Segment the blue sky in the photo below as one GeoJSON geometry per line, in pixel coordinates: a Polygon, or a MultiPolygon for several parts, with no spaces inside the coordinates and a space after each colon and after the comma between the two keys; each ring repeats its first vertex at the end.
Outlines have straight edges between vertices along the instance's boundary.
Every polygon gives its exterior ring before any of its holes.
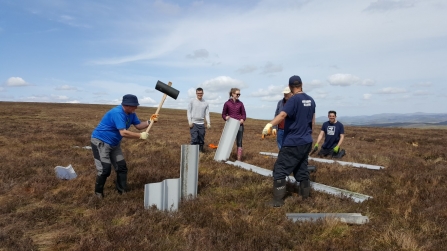
{"type": "Polygon", "coordinates": [[[0,0],[0,101],[119,104],[123,95],[129,93],[137,95],[142,106],[158,106],[163,94],[154,89],[156,81],[169,82],[181,92],[177,100],[168,98],[163,107],[186,109],[189,100],[195,96],[195,88],[202,87],[212,112],[221,112],[231,87],[240,87],[248,118],[269,119],[273,117],[277,102],[291,75],[300,75],[304,83],[304,91],[313,97],[317,104],[317,116],[326,116],[328,110],[337,110],[338,117],[387,113],[410,113],[415,112],[446,113],[447,81],[447,2],[442,0],[346,0],[331,1],[315,0],[207,1],[87,0],[0,0]]]}

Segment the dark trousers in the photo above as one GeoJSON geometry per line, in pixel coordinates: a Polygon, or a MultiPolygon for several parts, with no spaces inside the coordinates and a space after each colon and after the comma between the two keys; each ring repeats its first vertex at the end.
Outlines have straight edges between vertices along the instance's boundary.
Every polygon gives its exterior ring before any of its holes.
{"type": "Polygon", "coordinates": [[[91,144],[92,150],[97,171],[97,181],[95,189],[96,192],[102,193],[103,188],[107,178],[111,173],[112,166],[114,167],[117,175],[116,185],[116,189],[121,193],[126,191],[127,187],[127,171],[128,173],[127,165],[122,152],[120,145],[114,147],[96,138],[91,138],[91,144]]]}
{"type": "Polygon", "coordinates": [[[205,125],[203,124],[193,124],[193,126],[194,127],[190,128],[191,140],[191,145],[204,145],[204,140],[206,131],[205,130],[205,125]]]}
{"type": "Polygon", "coordinates": [[[274,165],[273,176],[274,180],[284,179],[288,176],[293,172],[296,181],[300,182],[305,180],[309,180],[308,161],[308,156],[310,152],[312,147],[312,143],[304,145],[291,147],[287,146],[282,146],[279,152],[278,157],[274,165]]]}
{"type": "Polygon", "coordinates": [[[236,138],[236,141],[237,147],[242,147],[242,141],[243,137],[244,127],[243,125],[240,125],[236,138]]]}

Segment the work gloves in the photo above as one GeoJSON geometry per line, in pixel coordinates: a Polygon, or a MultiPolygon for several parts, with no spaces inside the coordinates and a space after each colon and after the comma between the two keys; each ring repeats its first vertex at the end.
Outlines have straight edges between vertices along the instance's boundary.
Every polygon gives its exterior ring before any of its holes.
{"type": "Polygon", "coordinates": [[[158,122],[158,116],[160,115],[156,114],[152,114],[150,118],[150,121],[154,121],[154,123],[158,122]]]}
{"type": "Polygon", "coordinates": [[[140,139],[146,140],[148,138],[149,134],[147,132],[143,132],[141,133],[140,134],[140,139]]]}
{"type": "Polygon", "coordinates": [[[262,132],[262,135],[269,135],[271,134],[272,126],[274,126],[270,123],[268,123],[264,128],[262,132]]]}
{"type": "Polygon", "coordinates": [[[311,155],[318,151],[318,144],[315,144],[313,149],[310,154],[311,155]]]}
{"type": "Polygon", "coordinates": [[[272,132],[272,133],[275,137],[277,134],[277,129],[273,129],[272,132]]]}
{"type": "Polygon", "coordinates": [[[338,144],[337,146],[333,148],[333,152],[336,153],[338,153],[339,149],[339,148],[338,144]]]}
{"type": "Polygon", "coordinates": [[[209,128],[210,130],[211,126],[208,122],[207,127],[208,130],[209,128]]]}

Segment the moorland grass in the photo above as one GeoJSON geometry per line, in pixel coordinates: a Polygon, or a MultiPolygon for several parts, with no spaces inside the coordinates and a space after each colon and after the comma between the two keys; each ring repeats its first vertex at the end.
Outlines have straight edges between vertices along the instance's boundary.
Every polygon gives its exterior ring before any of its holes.
{"type": "MultiPolygon", "coordinates": [[[[178,212],[162,212],[153,208],[144,210],[143,201],[145,184],[179,177],[181,145],[189,143],[190,138],[185,110],[162,109],[158,123],[153,126],[148,141],[123,139],[122,146],[129,168],[128,180],[129,192],[121,196],[114,191],[114,172],[106,182],[104,200],[99,200],[93,196],[95,168],[91,151],[76,146],[89,146],[91,133],[103,114],[113,106],[101,105],[0,102],[0,159],[0,250],[444,250],[447,243],[447,201],[447,183],[446,130],[436,129],[383,128],[346,126],[344,148],[348,154],[342,160],[353,162],[385,166],[384,170],[376,171],[310,161],[319,170],[311,175],[313,181],[369,195],[374,198],[362,203],[314,191],[309,199],[304,201],[294,194],[289,196],[283,208],[270,208],[264,204],[271,199],[271,179],[236,167],[213,161],[215,150],[207,148],[205,153],[200,155],[198,198],[181,203],[178,212]],[[363,225],[350,225],[331,219],[312,222],[293,223],[286,218],[285,213],[360,213],[369,217],[370,223],[363,225]],[[78,177],[73,180],[58,180],[53,167],[73,165],[78,177]]],[[[261,130],[268,121],[247,118],[244,135],[244,162],[272,170],[275,159],[260,155],[259,152],[278,152],[274,137],[261,138],[261,130]]],[[[210,115],[214,127],[207,131],[206,143],[218,144],[224,124],[219,113],[210,115]]],[[[148,119],[156,108],[139,107],[136,112],[141,119],[148,119]]],[[[312,134],[315,140],[319,132],[318,127],[312,134]]],[[[236,157],[234,150],[229,159],[234,161],[236,157]]]]}

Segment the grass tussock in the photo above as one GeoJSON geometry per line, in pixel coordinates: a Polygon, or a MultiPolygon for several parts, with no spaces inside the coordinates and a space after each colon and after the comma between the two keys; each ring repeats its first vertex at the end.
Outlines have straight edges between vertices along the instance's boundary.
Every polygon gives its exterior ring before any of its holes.
{"type": "MultiPolygon", "coordinates": [[[[178,212],[160,212],[154,208],[143,209],[144,184],[179,177],[181,145],[189,143],[190,139],[185,110],[162,109],[159,122],[152,127],[148,141],[123,139],[122,146],[129,170],[128,179],[129,192],[121,196],[115,192],[113,171],[106,184],[104,201],[92,196],[96,172],[91,151],[81,147],[90,145],[90,134],[110,106],[97,105],[0,102],[1,132],[0,142],[0,250],[443,250],[447,242],[447,215],[445,198],[447,194],[447,158],[445,148],[447,134],[441,129],[419,129],[347,127],[343,147],[348,154],[342,160],[353,162],[385,166],[385,170],[377,171],[309,161],[319,170],[311,175],[313,181],[369,195],[374,198],[362,203],[314,191],[309,199],[304,201],[298,196],[291,194],[282,208],[272,209],[265,204],[271,199],[272,179],[212,160],[216,151],[206,147],[207,152],[200,155],[198,198],[181,202],[178,212]],[[285,213],[338,213],[361,213],[369,217],[370,223],[363,225],[349,225],[333,219],[294,223],[285,217],[285,213]],[[73,165],[78,177],[69,181],[56,179],[53,167],[73,165]]],[[[272,170],[275,160],[258,152],[277,152],[275,137],[261,138],[260,132],[268,121],[248,119],[245,126],[244,139],[244,162],[272,170]]],[[[211,114],[213,129],[207,130],[206,144],[218,144],[225,123],[218,114],[211,114]]],[[[141,119],[148,119],[156,108],[140,108],[136,111],[141,119]]],[[[235,148],[229,159],[236,160],[235,148]]],[[[318,127],[313,134],[315,140],[319,132],[318,127]]]]}

